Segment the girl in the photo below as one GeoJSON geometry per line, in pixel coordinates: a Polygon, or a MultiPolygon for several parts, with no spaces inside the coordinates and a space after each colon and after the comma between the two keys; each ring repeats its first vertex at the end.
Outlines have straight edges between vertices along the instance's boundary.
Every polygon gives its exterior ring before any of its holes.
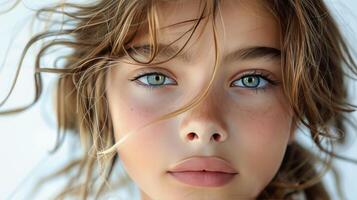
{"type": "Polygon", "coordinates": [[[206,0],[107,0],[84,4],[63,3],[39,10],[37,14],[40,19],[47,20],[48,14],[63,14],[60,28],[39,34],[31,39],[24,50],[24,56],[32,45],[41,40],[46,41],[37,55],[35,64],[36,98],[31,105],[13,110],[3,110],[2,115],[23,111],[37,101],[41,93],[41,73],[61,73],[58,80],[56,97],[57,117],[60,131],[54,152],[62,145],[66,134],[75,134],[82,146],[83,156],[68,164],[48,178],[64,175],[70,175],[67,186],[54,196],[57,200],[72,197],[77,199],[100,198],[106,193],[117,190],[122,177],[113,177],[113,171],[120,161],[130,177],[140,189],[141,200],[222,199],[228,200],[243,199],[330,199],[329,194],[321,180],[323,174],[332,167],[332,158],[338,158],[357,163],[356,161],[336,154],[332,147],[336,144],[343,143],[347,133],[344,128],[349,121],[346,116],[357,107],[347,102],[346,74],[357,75],[357,67],[331,15],[321,0],[301,0],[297,1],[263,0],[206,0]],[[297,130],[307,128],[311,140],[326,156],[321,158],[305,148],[294,139],[297,130]],[[41,61],[46,54],[58,46],[70,48],[66,55],[58,55],[58,60],[64,58],[65,62],[58,66],[56,61],[53,67],[41,66],[41,61]]]}

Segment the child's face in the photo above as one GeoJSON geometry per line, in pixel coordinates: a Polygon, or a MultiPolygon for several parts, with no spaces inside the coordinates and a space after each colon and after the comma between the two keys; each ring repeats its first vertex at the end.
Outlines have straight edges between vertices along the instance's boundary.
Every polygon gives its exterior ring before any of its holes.
{"type": "MultiPolygon", "coordinates": [[[[119,156],[130,176],[140,188],[144,199],[166,200],[171,199],[226,199],[255,198],[272,179],[281,164],[287,144],[292,137],[290,133],[292,118],[282,91],[281,83],[275,86],[262,78],[250,75],[242,80],[243,75],[255,73],[266,75],[275,81],[282,81],[280,56],[266,48],[245,56],[225,57],[235,50],[257,47],[266,47],[280,49],[279,26],[270,14],[262,7],[261,3],[253,1],[232,1],[222,1],[221,7],[223,23],[217,17],[218,39],[218,47],[221,61],[210,92],[206,98],[195,108],[177,116],[154,124],[143,129],[127,139],[118,150],[119,156]],[[189,181],[180,182],[168,172],[177,163],[191,156],[217,156],[229,162],[237,174],[229,176],[231,180],[225,183],[223,173],[219,173],[215,179],[212,175],[184,175],[189,181]],[[226,29],[223,37],[223,24],[226,29]]],[[[188,61],[180,57],[163,64],[152,66],[144,66],[129,64],[121,64],[111,70],[107,80],[107,92],[116,140],[117,141],[131,131],[161,116],[185,105],[207,85],[213,71],[214,59],[214,48],[212,28],[209,22],[203,34],[197,41],[198,34],[202,25],[184,50],[192,58],[188,61]],[[156,72],[164,75],[148,75],[133,81],[129,81],[145,69],[145,73],[156,72]],[[164,87],[150,89],[144,86],[158,84],[164,87]],[[166,77],[165,81],[159,82],[162,77],[166,77]]],[[[182,4],[168,3],[160,7],[160,27],[195,18],[198,14],[198,1],[186,1],[182,4]]],[[[193,24],[188,23],[166,29],[159,37],[159,43],[168,44],[183,34],[193,24]]],[[[148,38],[142,37],[134,41],[133,46],[146,44],[148,38]]],[[[174,45],[182,46],[188,35],[174,45]]],[[[203,169],[212,166],[202,164],[203,169]]]]}

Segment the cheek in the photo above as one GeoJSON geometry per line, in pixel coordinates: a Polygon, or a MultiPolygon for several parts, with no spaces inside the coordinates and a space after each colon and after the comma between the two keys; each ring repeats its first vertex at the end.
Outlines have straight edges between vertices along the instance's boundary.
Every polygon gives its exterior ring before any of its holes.
{"type": "Polygon", "coordinates": [[[128,89],[123,88],[123,90],[120,90],[120,96],[118,92],[114,92],[108,97],[110,108],[114,128],[116,132],[116,136],[123,137],[127,133],[136,129],[146,124],[163,114],[163,110],[167,112],[167,108],[160,107],[164,104],[158,104],[158,99],[148,98],[144,98],[148,95],[138,94],[133,94],[128,91],[128,89]]]}
{"type": "Polygon", "coordinates": [[[256,193],[258,193],[269,183],[276,173],[281,164],[285,152],[289,137],[291,122],[291,118],[286,105],[282,100],[283,99],[282,95],[270,96],[268,95],[260,99],[254,99],[248,103],[244,101],[240,103],[245,103],[243,107],[239,107],[233,112],[240,113],[235,115],[236,117],[235,129],[239,132],[233,136],[237,147],[237,156],[239,159],[239,165],[243,177],[245,177],[246,183],[254,188],[256,193]]]}
{"type": "Polygon", "coordinates": [[[137,98],[130,95],[126,95],[125,98],[120,98],[119,95],[113,93],[110,97],[108,96],[115,137],[115,141],[117,142],[124,138],[126,139],[122,142],[118,149],[118,153],[121,160],[131,178],[135,180],[139,185],[147,183],[149,184],[153,177],[146,176],[155,172],[159,172],[165,170],[160,168],[160,166],[167,166],[165,158],[168,158],[167,149],[172,149],[175,144],[174,141],[178,139],[172,134],[175,124],[165,121],[156,122],[142,129],[138,130],[139,128],[155,119],[155,118],[163,115],[166,109],[159,109],[159,106],[155,107],[152,103],[148,102],[146,98],[137,98]],[[160,158],[153,162],[153,157],[160,158]],[[148,178],[147,180],[143,180],[143,178],[148,178]]]}
{"type": "Polygon", "coordinates": [[[160,115],[160,110],[147,103],[147,100],[144,98],[139,99],[128,95],[123,95],[127,98],[120,98],[118,94],[114,94],[109,98],[109,102],[115,137],[117,142],[125,137],[125,142],[123,143],[124,149],[131,147],[133,145],[126,145],[127,143],[131,143],[135,141],[136,149],[144,146],[148,147],[152,141],[158,136],[158,132],[154,130],[160,122],[154,124],[140,130],[140,128],[153,120],[160,115]],[[146,133],[144,135],[143,130],[148,131],[148,128],[151,128],[150,134],[146,133]]]}

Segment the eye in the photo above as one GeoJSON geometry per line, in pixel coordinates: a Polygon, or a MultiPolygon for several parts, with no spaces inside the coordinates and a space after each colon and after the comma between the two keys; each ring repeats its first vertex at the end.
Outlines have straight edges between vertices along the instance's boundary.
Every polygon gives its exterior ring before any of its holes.
{"type": "MultiPolygon", "coordinates": [[[[276,85],[279,83],[269,78],[269,75],[266,75],[254,72],[254,73],[246,75],[244,75],[239,79],[235,81],[230,85],[245,88],[254,89],[256,90],[263,89],[267,88],[269,84],[276,85]]],[[[142,73],[131,79],[129,80],[138,82],[139,85],[150,88],[150,89],[155,88],[163,87],[167,85],[176,85],[178,84],[174,80],[163,74],[159,72],[145,72],[147,73],[142,73]]]]}
{"type": "Polygon", "coordinates": [[[234,85],[241,87],[254,88],[259,88],[264,87],[266,86],[268,82],[264,79],[256,75],[251,75],[243,77],[238,80],[234,82],[233,81],[234,85]]]}
{"type": "Polygon", "coordinates": [[[257,89],[264,89],[269,86],[267,85],[270,83],[274,85],[276,84],[275,82],[270,79],[266,76],[261,74],[253,74],[249,75],[245,75],[239,79],[235,81],[230,85],[232,86],[236,86],[244,88],[257,89]]]}
{"type": "Polygon", "coordinates": [[[155,88],[160,87],[167,85],[176,85],[174,80],[163,74],[159,72],[151,72],[149,73],[144,73],[137,76],[133,79],[130,80],[133,81],[138,81],[140,85],[144,86],[145,87],[155,88]]]}

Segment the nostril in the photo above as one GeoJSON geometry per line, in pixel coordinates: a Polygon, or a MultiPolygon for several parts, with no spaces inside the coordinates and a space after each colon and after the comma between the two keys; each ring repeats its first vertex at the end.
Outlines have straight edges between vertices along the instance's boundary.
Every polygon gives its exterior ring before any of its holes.
{"type": "Polygon", "coordinates": [[[187,136],[189,140],[193,140],[196,136],[197,138],[196,134],[191,132],[191,134],[190,132],[187,136]]]}
{"type": "MultiPolygon", "coordinates": [[[[188,133],[186,137],[187,137],[187,139],[191,141],[192,140],[197,139],[199,138],[197,134],[193,132],[189,132],[191,133],[188,133]]],[[[211,136],[210,140],[214,139],[213,140],[218,142],[222,139],[221,136],[222,138],[221,134],[217,133],[212,134],[214,135],[211,135],[211,136]]]]}
{"type": "Polygon", "coordinates": [[[213,138],[215,141],[219,141],[221,137],[219,134],[215,133],[214,135],[213,133],[213,138]]]}

